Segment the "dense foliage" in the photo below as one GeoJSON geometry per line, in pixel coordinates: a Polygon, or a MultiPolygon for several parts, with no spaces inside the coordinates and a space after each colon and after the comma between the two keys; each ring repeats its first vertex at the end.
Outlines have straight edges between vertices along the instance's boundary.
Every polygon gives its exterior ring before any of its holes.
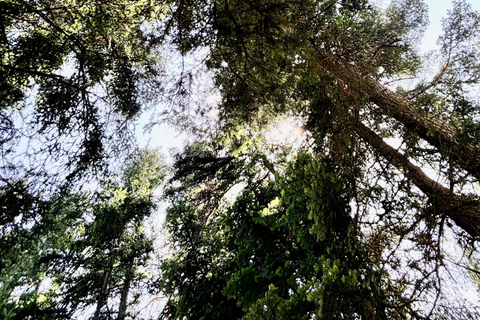
{"type": "Polygon", "coordinates": [[[172,297],[180,298],[170,300],[164,313],[175,315],[187,314],[189,318],[222,319],[240,318],[251,319],[309,319],[315,315],[320,318],[354,318],[356,314],[366,318],[391,318],[409,313],[399,301],[391,298],[397,294],[398,288],[391,283],[380,265],[380,261],[369,256],[367,247],[359,241],[361,234],[357,222],[353,219],[349,203],[354,195],[348,177],[335,174],[335,161],[302,153],[284,168],[284,173],[275,175],[275,180],[266,172],[257,171],[262,160],[223,158],[208,146],[197,145],[187,153],[195,152],[198,156],[179,160],[175,178],[182,180],[184,186],[203,184],[212,187],[204,189],[179,187],[169,191],[174,199],[173,206],[168,212],[168,225],[174,245],[179,248],[174,258],[163,265],[165,272],[163,286],[172,297]],[[219,186],[231,186],[241,181],[245,187],[230,206],[224,207],[212,205],[212,199],[218,198],[219,186]],[[198,169],[199,162],[206,176],[182,175],[190,165],[198,169]],[[225,176],[224,169],[231,167],[238,174],[225,176]]]}
{"type": "Polygon", "coordinates": [[[164,314],[165,318],[217,319],[226,318],[309,319],[478,318],[478,299],[467,300],[455,294],[456,286],[464,286],[477,271],[476,242],[480,234],[480,204],[475,190],[479,176],[478,99],[475,91],[480,63],[478,55],[480,16],[463,1],[456,1],[444,23],[444,35],[440,38],[441,50],[435,55],[437,76],[422,79],[426,66],[416,48],[428,21],[427,8],[421,0],[396,0],[384,11],[365,1],[239,1],[212,1],[200,8],[194,3],[179,1],[174,20],[177,27],[174,34],[181,53],[204,45],[210,50],[205,62],[213,73],[221,98],[218,124],[209,143],[190,145],[176,160],[172,187],[168,192],[172,205],[167,214],[167,227],[177,254],[163,265],[164,275],[161,284],[170,299],[164,314]],[[288,146],[271,138],[270,126],[287,122],[293,123],[303,131],[303,142],[288,146]],[[400,79],[418,77],[414,86],[403,88],[400,79]]]}
{"type": "Polygon", "coordinates": [[[0,172],[0,316],[7,319],[59,319],[89,317],[93,319],[161,318],[177,319],[477,319],[480,315],[478,294],[480,219],[478,184],[480,177],[479,83],[480,67],[480,15],[463,0],[455,1],[445,20],[439,51],[422,56],[417,49],[428,22],[428,9],[422,0],[394,0],[384,9],[367,0],[297,0],[37,1],[11,0],[0,3],[0,110],[2,162],[0,172]],[[167,203],[165,256],[158,256],[161,244],[147,235],[144,224],[156,207],[154,192],[167,175],[159,156],[150,150],[138,153],[128,139],[132,122],[167,88],[172,122],[196,134],[182,151],[177,151],[162,197],[167,203]],[[181,65],[168,66],[178,71],[179,79],[161,78],[159,63],[161,50],[180,57],[181,65]],[[195,90],[207,74],[213,76],[213,94],[219,98],[214,110],[195,90]],[[140,311],[152,293],[164,296],[164,310],[150,315],[140,311]],[[120,179],[115,175],[115,160],[120,163],[131,152],[120,179]]]}
{"type": "Polygon", "coordinates": [[[93,309],[92,319],[107,319],[115,315],[115,319],[124,319],[128,316],[135,316],[126,309],[136,304],[148,275],[146,265],[153,249],[152,240],[145,232],[144,221],[157,207],[152,193],[160,184],[165,175],[165,168],[156,152],[144,152],[131,161],[123,176],[112,181],[95,192],[74,192],[65,189],[47,200],[31,199],[29,206],[11,208],[9,204],[27,202],[22,198],[27,190],[21,190],[22,185],[12,185],[1,190],[0,198],[9,202],[1,206],[13,217],[8,221],[2,221],[0,232],[1,247],[0,288],[2,319],[69,319],[74,316],[85,315],[93,309]]]}
{"type": "Polygon", "coordinates": [[[0,3],[0,89],[1,149],[3,161],[0,168],[0,173],[3,181],[34,174],[40,176],[50,175],[53,167],[71,180],[88,171],[99,171],[104,169],[105,157],[125,149],[129,142],[131,122],[159,91],[159,57],[152,54],[159,39],[148,31],[148,23],[162,14],[162,5],[149,1],[50,1],[8,0],[0,3]]]}

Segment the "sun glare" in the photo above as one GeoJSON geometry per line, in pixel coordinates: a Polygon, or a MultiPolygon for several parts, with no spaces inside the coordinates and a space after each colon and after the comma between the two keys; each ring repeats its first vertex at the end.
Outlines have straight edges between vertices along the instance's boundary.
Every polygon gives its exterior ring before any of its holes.
{"type": "Polygon", "coordinates": [[[269,144],[289,146],[294,147],[299,147],[306,140],[306,135],[304,131],[301,127],[301,123],[296,119],[291,117],[277,121],[270,126],[266,131],[265,138],[269,144]]]}

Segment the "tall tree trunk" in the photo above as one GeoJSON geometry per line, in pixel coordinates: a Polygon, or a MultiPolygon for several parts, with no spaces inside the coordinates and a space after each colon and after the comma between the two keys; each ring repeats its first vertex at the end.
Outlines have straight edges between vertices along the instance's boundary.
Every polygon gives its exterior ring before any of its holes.
{"type": "Polygon", "coordinates": [[[466,231],[469,235],[475,239],[480,239],[480,202],[476,199],[472,199],[454,194],[447,188],[435,181],[431,179],[419,168],[411,163],[407,157],[386,143],[377,134],[361,123],[357,124],[357,132],[360,138],[370,145],[377,153],[386,159],[398,169],[403,172],[406,177],[424,193],[428,196],[437,213],[445,215],[451,219],[461,228],[466,231]]]}
{"type": "Polygon", "coordinates": [[[118,320],[124,320],[126,316],[128,297],[128,295],[131,283],[133,270],[132,269],[132,265],[133,264],[129,263],[126,267],[125,277],[122,288],[121,292],[119,310],[118,316],[118,320]]]}
{"type": "Polygon", "coordinates": [[[103,275],[103,281],[102,285],[97,301],[96,311],[92,320],[98,320],[99,318],[102,307],[105,306],[107,299],[108,295],[107,293],[108,285],[110,281],[113,269],[113,267],[115,260],[115,255],[112,253],[103,275]]]}
{"type": "Polygon", "coordinates": [[[430,113],[424,111],[405,97],[392,91],[373,78],[366,72],[361,72],[358,68],[337,56],[330,54],[326,61],[326,69],[342,80],[349,86],[358,92],[364,92],[367,96],[367,100],[373,103],[382,109],[386,115],[390,116],[402,123],[407,129],[418,134],[422,138],[437,148],[438,151],[445,157],[450,159],[473,176],[480,180],[480,146],[469,143],[463,143],[459,144],[456,140],[457,131],[455,127],[445,121],[430,113]]]}

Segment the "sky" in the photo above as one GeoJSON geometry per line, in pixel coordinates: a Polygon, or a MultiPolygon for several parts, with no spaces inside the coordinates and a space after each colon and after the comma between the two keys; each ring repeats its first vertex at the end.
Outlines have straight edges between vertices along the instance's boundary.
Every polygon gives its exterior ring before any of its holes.
{"type": "MultiPolygon", "coordinates": [[[[442,26],[441,19],[446,16],[448,10],[452,8],[453,0],[425,0],[425,2],[429,8],[429,14],[430,24],[427,30],[423,39],[422,45],[422,49],[427,50],[435,48],[438,37],[442,31],[442,26]]],[[[475,10],[480,10],[480,0],[467,0],[466,2],[470,4],[475,10]]]]}

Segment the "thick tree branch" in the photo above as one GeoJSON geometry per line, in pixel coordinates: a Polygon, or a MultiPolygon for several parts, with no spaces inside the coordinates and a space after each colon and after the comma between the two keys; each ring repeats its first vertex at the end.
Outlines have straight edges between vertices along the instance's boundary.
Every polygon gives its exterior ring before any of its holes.
{"type": "Polygon", "coordinates": [[[374,149],[376,153],[385,158],[398,169],[403,172],[406,177],[424,193],[428,196],[437,213],[445,215],[451,219],[471,236],[475,239],[480,239],[480,201],[477,199],[473,199],[451,193],[450,190],[427,176],[420,168],[412,164],[406,156],[383,141],[383,139],[362,123],[358,123],[356,131],[360,138],[370,145],[374,149]]]}

